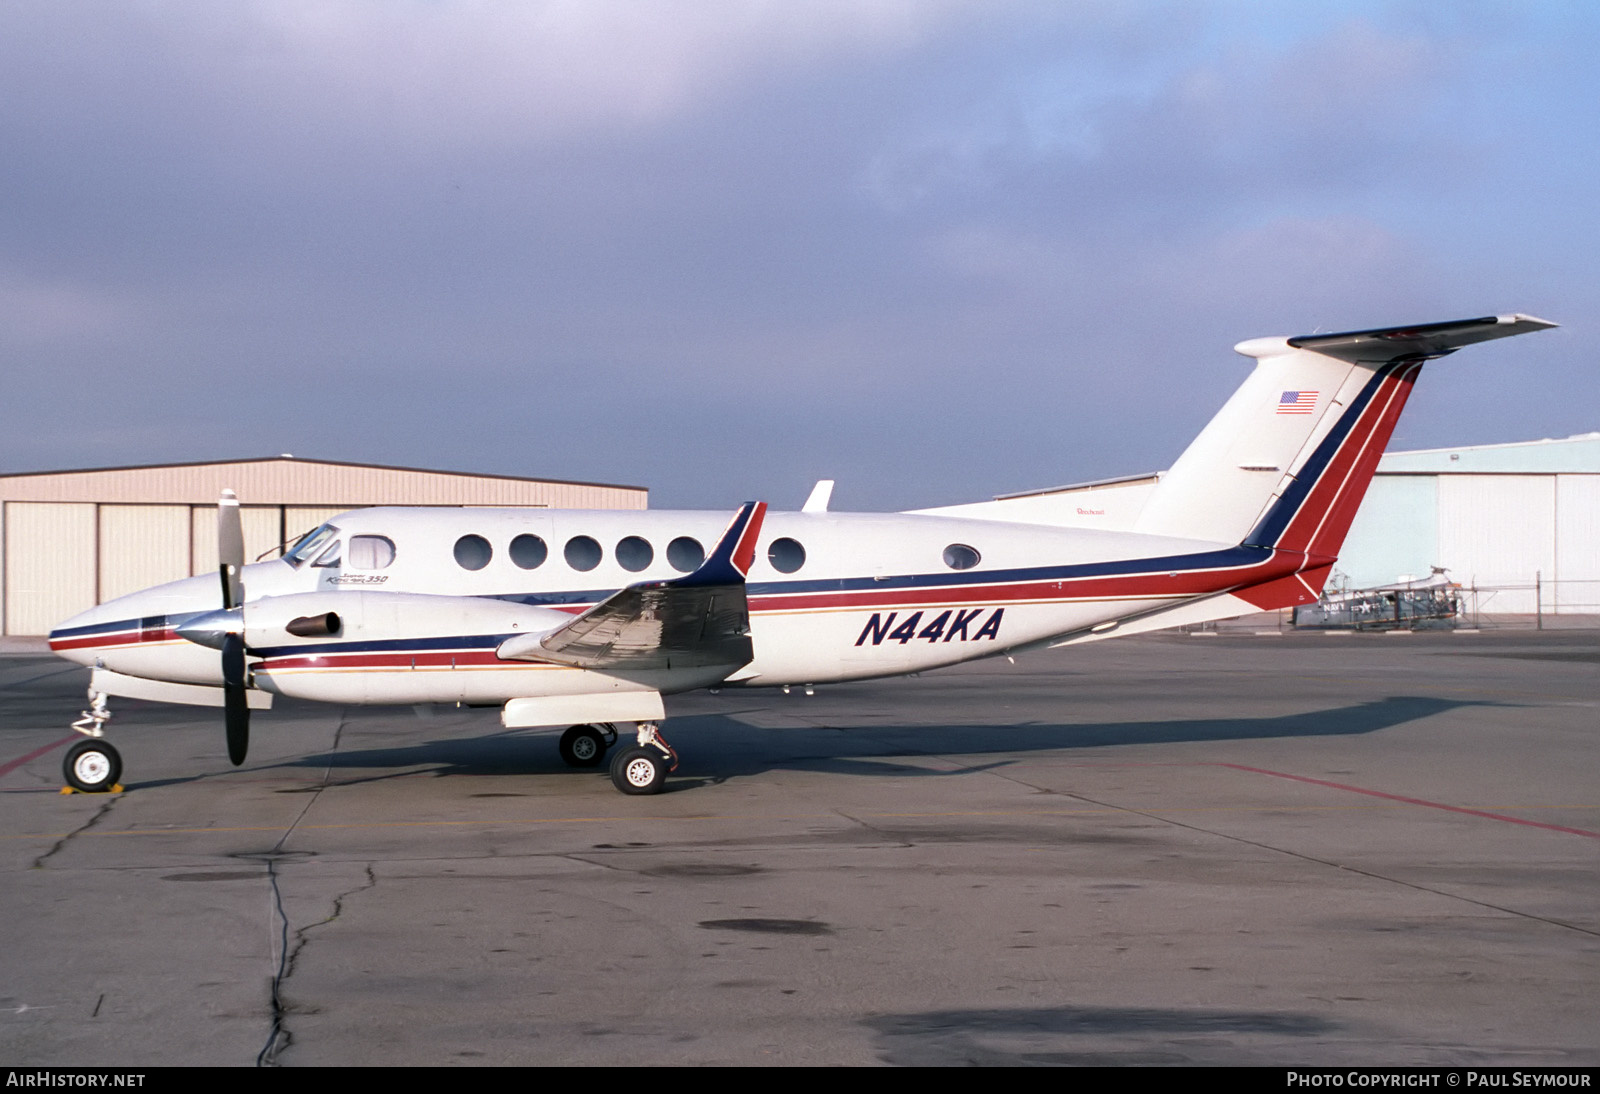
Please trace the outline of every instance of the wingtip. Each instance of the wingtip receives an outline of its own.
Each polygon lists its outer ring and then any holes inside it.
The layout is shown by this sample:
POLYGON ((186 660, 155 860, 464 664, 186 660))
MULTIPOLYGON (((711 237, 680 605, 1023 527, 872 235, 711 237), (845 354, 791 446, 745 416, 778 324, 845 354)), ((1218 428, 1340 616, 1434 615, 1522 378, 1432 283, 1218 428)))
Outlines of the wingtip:
POLYGON ((1522 313, 1513 313, 1508 315, 1501 315, 1496 317, 1499 323, 1510 325, 1520 325, 1529 330, 1550 329, 1558 328, 1560 324, 1522 313))

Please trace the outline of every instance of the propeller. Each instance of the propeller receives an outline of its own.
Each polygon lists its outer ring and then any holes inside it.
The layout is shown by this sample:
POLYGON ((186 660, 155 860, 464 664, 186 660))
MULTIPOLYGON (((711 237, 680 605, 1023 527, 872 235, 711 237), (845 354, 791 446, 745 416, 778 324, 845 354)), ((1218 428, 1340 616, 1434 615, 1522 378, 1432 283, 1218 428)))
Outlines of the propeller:
POLYGON ((242 636, 244 592, 242 577, 244 562, 244 546, 241 515, 238 499, 232 490, 223 490, 218 507, 218 558, 224 612, 237 612, 239 629, 223 634, 221 649, 226 737, 229 758, 234 766, 242 765, 247 755, 249 733, 249 710, 246 693, 245 643, 242 636))

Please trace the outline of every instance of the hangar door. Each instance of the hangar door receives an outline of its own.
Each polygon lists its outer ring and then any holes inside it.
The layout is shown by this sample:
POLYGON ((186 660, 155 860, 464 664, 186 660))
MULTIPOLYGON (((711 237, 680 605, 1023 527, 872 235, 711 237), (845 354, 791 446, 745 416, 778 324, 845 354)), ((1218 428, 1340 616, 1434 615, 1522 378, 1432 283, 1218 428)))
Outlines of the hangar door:
POLYGON ((89 503, 6 502, 4 506, 4 597, 5 631, 9 634, 43 634, 64 618, 93 606, 96 602, 96 560, 97 506, 89 503))
MULTIPOLYGON (((4 502, 0 594, 5 635, 42 635, 67 618, 100 603, 161 583, 216 571, 216 507, 211 505, 32 502, 4 502)), ((289 534, 309 529, 342 509, 268 506, 245 506, 241 513, 247 561, 271 556, 284 537, 286 524, 294 525, 289 534)))
POLYGON ((1480 610, 1492 613, 1533 613, 1535 609, 1535 580, 1551 580, 1555 574, 1555 476, 1502 474, 1489 475, 1458 474, 1439 477, 1439 563, 1449 569, 1451 579, 1464 584, 1500 590, 1479 601, 1480 610))

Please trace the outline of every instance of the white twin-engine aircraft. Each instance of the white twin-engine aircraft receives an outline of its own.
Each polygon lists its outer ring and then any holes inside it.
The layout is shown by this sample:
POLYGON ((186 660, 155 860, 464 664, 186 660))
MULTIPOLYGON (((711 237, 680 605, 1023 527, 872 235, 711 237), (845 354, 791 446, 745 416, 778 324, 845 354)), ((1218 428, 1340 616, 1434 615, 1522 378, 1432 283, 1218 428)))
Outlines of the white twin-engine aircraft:
POLYGON ((1304 604, 1318 597, 1422 363, 1469 344, 1554 326, 1521 314, 1399 328, 1243 342, 1235 350, 1258 361, 1251 375, 1139 506, 1083 510, 1084 493, 996 501, 889 515, 827 512, 831 482, 820 483, 800 513, 769 513, 764 502, 745 503, 731 519, 719 512, 384 508, 349 511, 305 535, 276 560, 245 565, 237 499, 225 491, 219 509, 221 580, 197 576, 112 600, 66 621, 49 636, 53 651, 93 668, 79 741, 65 757, 65 779, 83 792, 117 785, 122 760, 103 735, 109 695, 223 707, 230 760, 245 760, 250 712, 280 695, 345 704, 497 704, 507 727, 566 727, 559 753, 575 767, 600 765, 622 722, 637 724, 636 742, 614 753, 609 774, 624 794, 657 793, 678 759, 659 731, 666 696, 712 686, 789 686, 905 674, 1027 648, 1058 646, 1304 604))

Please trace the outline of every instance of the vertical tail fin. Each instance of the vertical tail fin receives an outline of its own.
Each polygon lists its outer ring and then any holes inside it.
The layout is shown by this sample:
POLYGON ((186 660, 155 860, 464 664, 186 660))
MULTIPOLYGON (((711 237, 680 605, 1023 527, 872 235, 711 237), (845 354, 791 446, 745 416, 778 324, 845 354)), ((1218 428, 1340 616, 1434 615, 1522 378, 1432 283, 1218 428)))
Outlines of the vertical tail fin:
POLYGON ((1519 314, 1417 326, 1288 338, 1262 338, 1238 344, 1236 351, 1259 361, 1253 373, 1164 476, 1138 518, 1136 531, 1288 550, 1334 560, 1423 362, 1476 342, 1549 328, 1555 324, 1519 314))

